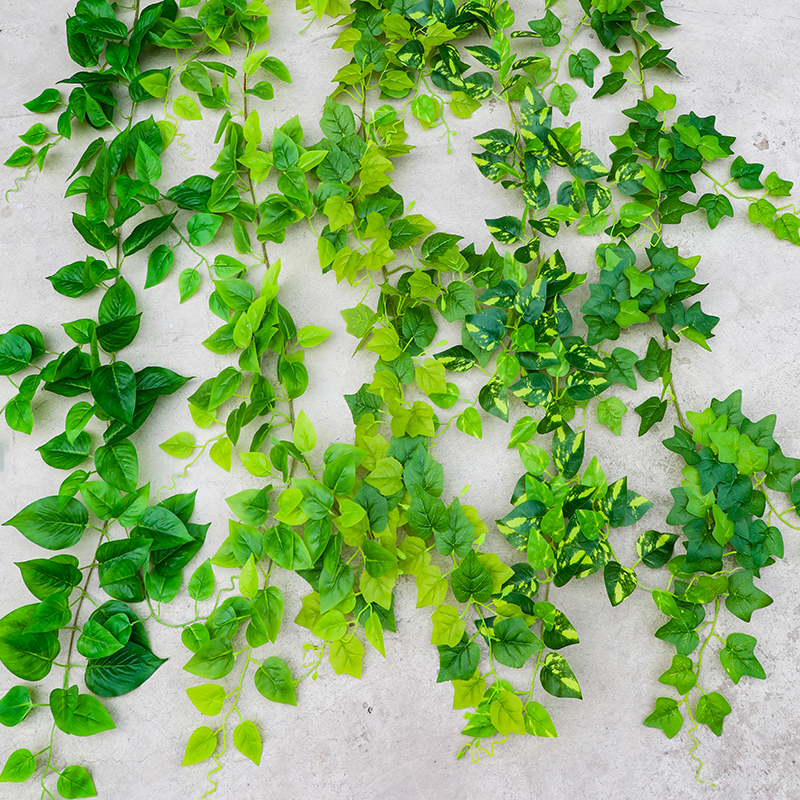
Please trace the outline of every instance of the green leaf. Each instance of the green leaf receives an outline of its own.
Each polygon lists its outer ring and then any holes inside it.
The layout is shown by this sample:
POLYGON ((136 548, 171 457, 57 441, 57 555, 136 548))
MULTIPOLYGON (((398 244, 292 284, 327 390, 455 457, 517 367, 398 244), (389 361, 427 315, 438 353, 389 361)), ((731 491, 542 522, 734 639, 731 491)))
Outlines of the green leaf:
POLYGON ((58 550, 67 548, 77 544, 88 522, 88 511, 78 500, 70 499, 63 508, 59 508, 59 497, 50 496, 31 503, 4 524, 14 526, 27 538, 35 544, 50 550, 58 550))
POLYGON ((615 395, 599 402, 597 408, 597 418, 599 423, 608 427, 611 431, 617 435, 621 435, 621 426, 622 418, 627 411, 626 405, 615 395))
POLYGON ((58 89, 50 88, 45 90, 34 99, 23 104, 25 108, 35 113, 43 113, 48 111, 55 107, 60 101, 60 93, 58 89))
POLYGON ((26 633, 25 629, 30 622, 39 604, 32 604, 14 610, 0 620, 0 660, 10 672, 24 680, 37 681, 46 676, 52 667, 52 663, 60 651, 60 644, 57 636, 51 633, 26 633))
POLYGON ((216 680, 226 676, 233 668, 235 659, 230 640, 223 637, 209 640, 199 649, 186 664, 183 669, 190 673, 207 679, 216 680))
POLYGON ((297 333, 297 340, 299 345, 306 348, 311 348, 325 341, 331 335, 331 331, 320 326, 312 325, 308 325, 299 329, 297 333))
POLYGON ((93 373, 91 387, 93 397, 102 410, 111 417, 131 426, 133 425, 133 416, 136 406, 136 379, 133 371, 128 364, 119 361, 109 365, 102 366, 93 373))
POLYGON ((677 702, 671 698, 659 697, 656 701, 656 706, 654 711, 644 720, 644 724, 649 727, 662 730, 668 738, 673 738, 679 731, 683 723, 683 718, 680 712, 677 702))
POLYGON ((197 601, 204 601, 209 599, 213 594, 215 586, 215 580, 213 570, 210 559, 206 559, 194 572, 191 577, 188 586, 188 592, 191 598, 197 601))
POLYGON ((97 793, 94 784, 90 775, 86 769, 77 765, 72 765, 65 768, 58 778, 57 785, 57 790, 61 796, 67 800, 73 800, 77 798, 82 798, 95 797, 97 793))
POLYGON ((129 640, 131 629, 130 622, 125 618, 118 621, 124 625, 127 621, 127 626, 113 632, 94 620, 86 620, 76 646, 79 653, 88 659, 104 658, 120 650, 129 640))
POLYGON ((708 725, 717 736, 721 736, 724 719, 732 710, 727 700, 719 692, 712 692, 707 694, 703 694, 698 700, 695 715, 697 722, 708 725))
POLYGON ((361 678, 363 663, 364 648, 360 640, 353 635, 331 643, 329 651, 329 661, 336 674, 340 675, 346 673, 358 679, 361 678))
POLYGON ((277 657, 273 656, 265 660, 255 674, 254 679, 257 690, 265 697, 271 701, 295 706, 297 702, 294 682, 288 667, 284 661, 277 657))
POLYGON ((444 604, 437 607, 432 614, 433 628, 431 643, 435 645, 445 645, 449 647, 454 647, 460 642, 465 630, 465 624, 458 611, 455 607, 444 604))
POLYGON ((694 665, 691 659, 685 656, 677 654, 673 656, 671 667, 659 677, 659 682, 666 685, 674 686, 680 695, 685 695, 693 688, 696 683, 697 677, 694 671, 694 665))
POLYGON ((81 582, 82 574, 72 561, 61 561, 54 559, 35 559, 23 562, 15 562, 21 572, 23 580, 28 588, 38 599, 42 600, 53 594, 58 593, 70 594, 73 588, 81 582))
POLYGON ((36 766, 34 755, 27 749, 23 748, 14 751, 10 754, 0 774, 0 782, 11 782, 20 783, 26 781, 34 774, 36 766))
POLYGON ((11 167, 20 167, 27 166, 34 157, 34 152, 31 147, 25 145, 16 149, 4 163, 4 165, 11 167))
POLYGON ((594 87, 594 70, 601 62, 594 53, 590 50, 583 48, 576 54, 574 53, 569 56, 569 73, 571 77, 582 79, 588 87, 594 87))
POLYGON ((524 734, 525 730, 522 701, 513 692, 506 689, 500 689, 493 697, 490 704, 490 721, 499 734, 504 736, 513 733, 524 734))
POLYGON ((202 115, 195 101, 187 95, 178 95, 173 102, 173 110, 176 115, 187 120, 202 120, 202 115))
POLYGON ((88 481, 81 484, 79 491, 88 508, 101 520, 109 520, 116 516, 116 511, 120 496, 118 491, 102 481, 88 481))
POLYGON ((540 681, 543 688, 550 694, 556 697, 565 697, 582 699, 580 687, 572 670, 565 658, 557 653, 551 652, 545 657, 540 674, 540 681))
POLYGON ((766 675, 763 667, 755 656, 754 651, 757 641, 755 637, 740 633, 734 633, 727 636, 725 648, 720 651, 719 656, 721 664, 736 685, 742 676, 749 676, 760 679, 765 679, 766 675))
POLYGON ((525 720, 525 729, 528 734, 540 737, 557 738, 557 732, 549 714, 545 708, 539 703, 535 701, 530 701, 524 706, 525 720))
POLYGON ((752 614, 757 609, 764 608, 772 604, 773 600, 770 596, 755 586, 753 582, 753 573, 743 570, 732 574, 729 579, 728 590, 728 595, 725 600, 725 606, 732 614, 746 622, 750 622, 752 614))
POLYGON ((187 222, 187 231, 189 234, 190 243, 196 247, 202 246, 211 242, 215 237, 222 223, 223 219, 222 215, 203 212, 193 215, 187 222))
POLYGON ((146 280, 144 286, 145 289, 159 284, 169 273, 174 263, 174 252, 167 246, 162 244, 157 246, 151 253, 148 259, 148 266, 146 280))
POLYGON ((180 273, 179 280, 179 284, 180 302, 182 303, 189 298, 196 292, 200 285, 200 274, 196 268, 187 268, 180 273))
POLYGON ((30 362, 32 358, 32 349, 30 344, 21 336, 12 333, 0 334, 0 375, 10 375, 25 368, 30 362))
POLYGON ((216 749, 218 742, 217 735, 212 729, 207 726, 200 726, 192 732, 186 746, 184 756, 181 762, 183 766, 200 763, 211 757, 216 749))
POLYGON ((731 177, 737 180, 741 188, 747 190, 756 190, 764 187, 759 178, 764 166, 761 164, 755 163, 751 164, 745 161, 741 156, 737 156, 731 164, 730 171, 731 177))
POLYGON ((164 442, 158 445, 162 450, 168 454, 176 458, 186 458, 193 454, 195 446, 194 437, 191 433, 181 432, 174 435, 164 442))
POLYGON ((103 705, 93 696, 79 693, 76 685, 67 690, 55 689, 50 694, 50 706, 56 725, 65 733, 78 736, 90 736, 116 727, 110 715, 103 705))
POLYGON ((485 602, 489 600, 492 594, 493 581, 491 573, 479 560, 475 551, 471 550, 451 576, 451 585, 455 598, 460 602, 466 602, 472 598, 479 602, 485 602))
POLYGON ((634 570, 625 568, 615 561, 609 561, 604 568, 604 581, 607 593, 612 606, 617 606, 633 593, 638 583, 636 575, 634 570))
POLYGON ((326 98, 322 117, 319 122, 320 128, 327 138, 336 143, 340 142, 345 138, 356 133, 355 117, 349 106, 339 103, 329 97, 326 98))
POLYGON ((702 196, 697 203, 698 208, 703 208, 706 212, 707 222, 710 229, 714 229, 724 216, 730 217, 734 216, 733 208, 727 196, 723 194, 718 194, 714 195, 707 193, 702 196))
POLYGON ((521 618, 515 617, 501 620, 493 625, 491 644, 492 653, 499 663, 512 668, 521 668, 533 654, 540 651, 545 646, 542 642, 530 629, 521 618))
POLYGON ((68 624, 71 618, 68 596, 59 592, 48 596, 35 607, 24 630, 25 634, 45 633, 58 630, 68 624))
POLYGON ((480 647, 474 642, 468 642, 465 633, 460 642, 454 646, 440 645, 438 647, 440 665, 437 677, 437 683, 446 681, 459 680, 465 681, 470 679, 475 672, 480 658, 480 647))
POLYGON ((765 187, 768 193, 775 197, 788 197, 791 193, 793 182, 781 179, 774 171, 769 174, 765 180, 765 187))
POLYGON ((302 409, 296 418, 292 432, 293 441, 296 447, 303 453, 309 453, 316 447, 316 435, 313 425, 302 409))
POLYGON ((215 716, 220 713, 223 707, 226 696, 225 688, 217 684, 203 684, 196 686, 187 688, 186 692, 193 705, 203 714, 207 716, 215 716))
POLYGON ((258 729, 252 721, 244 720, 234 728, 233 741, 236 749, 256 764, 260 765, 262 750, 262 742, 258 729))
POLYGON ((55 468, 68 470, 72 469, 82 463, 88 455, 91 447, 91 439, 88 433, 82 432, 76 435, 72 442, 66 432, 53 438, 37 449, 45 463, 55 468))
POLYGON ((654 425, 662 420, 665 414, 668 403, 666 400, 661 400, 657 397, 650 397, 634 409, 635 413, 641 417, 638 435, 642 436, 654 425))
POLYGON ((13 686, 0 700, 0 723, 7 727, 12 727, 20 723, 27 715, 32 707, 32 700, 28 687, 22 686, 13 686))
POLYGON ((147 680, 166 660, 156 657, 152 652, 130 640, 124 647, 111 655, 98 659, 89 659, 85 673, 86 687, 95 694, 102 697, 116 697, 134 690, 147 680))
POLYGON ((108 484, 125 492, 136 492, 138 480, 138 457, 134 446, 129 440, 124 440, 113 445, 100 446, 94 454, 95 466, 100 477, 108 484))
MULTIPOLYGON (((159 236, 169 229, 177 212, 145 221, 138 225, 124 241, 122 245, 122 251, 127 256, 131 255, 143 249, 159 236)), ((150 276, 150 270, 148 267, 148 280, 150 276)))
POLYGON ((145 510, 137 525, 130 533, 131 540, 146 538, 152 540, 151 551, 162 550, 178 546, 193 541, 193 538, 182 521, 173 513, 163 506, 151 506, 145 510))

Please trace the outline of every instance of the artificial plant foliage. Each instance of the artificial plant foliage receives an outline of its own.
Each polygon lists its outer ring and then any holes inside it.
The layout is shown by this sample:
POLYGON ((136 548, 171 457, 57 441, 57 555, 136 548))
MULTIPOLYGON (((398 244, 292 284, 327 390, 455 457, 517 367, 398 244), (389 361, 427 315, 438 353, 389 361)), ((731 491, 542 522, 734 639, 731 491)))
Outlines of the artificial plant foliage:
MULTIPOLYGON (((62 324, 71 345, 58 354, 45 349, 48 333, 22 323, 0 334, 0 369, 15 389, 3 409, 10 429, 31 436, 42 390, 63 398, 65 429, 36 448, 47 467, 64 471, 44 496, 23 507, 6 522, 34 544, 59 554, 18 563, 22 580, 35 599, 0 618, 0 660, 12 675, 31 684, 64 667, 64 686, 37 705, 27 685, 13 685, 0 701, 0 722, 20 725, 35 705, 49 706, 55 733, 104 736, 116 725, 100 699, 139 691, 162 664, 145 631, 185 589, 196 614, 174 625, 187 651, 182 669, 204 682, 185 689, 197 711, 223 720, 187 734, 183 765, 215 761, 214 774, 229 743, 257 765, 263 757, 261 709, 245 720, 239 706, 245 680, 270 702, 302 707, 302 681, 324 668, 360 679, 365 661, 388 654, 397 582, 414 582, 417 608, 430 608, 439 682, 453 683, 454 708, 465 709, 463 756, 515 735, 558 736, 549 711, 557 699, 582 699, 581 678, 568 661, 580 632, 559 608, 558 589, 596 573, 612 607, 644 590, 666 620, 653 634, 676 648, 671 666, 658 679, 678 696, 658 697, 643 723, 673 738, 687 720, 720 735, 733 706, 722 692, 701 689, 702 660, 717 639, 720 667, 732 682, 767 677, 751 633, 716 633, 726 614, 747 623, 773 600, 756 584, 784 550, 773 493, 798 508, 800 460, 785 455, 773 437, 775 417, 745 418, 740 391, 683 414, 673 380, 673 350, 707 349, 719 319, 701 308, 698 257, 681 251, 674 227, 696 212, 715 230, 745 201, 750 220, 797 246, 800 217, 767 199, 790 196, 792 183, 741 158, 711 116, 671 115, 677 98, 653 84, 664 71, 680 72, 668 48, 674 25, 658 0, 546 1, 535 20, 503 1, 297 0, 298 10, 337 23, 334 47, 349 56, 316 120, 276 119, 268 102, 291 80, 291 62, 269 54, 269 8, 260 0, 165 0, 128 9, 81 0, 67 23, 67 48, 79 70, 25 105, 49 121, 31 126, 5 164, 42 171, 52 146, 76 163, 67 188, 71 228, 86 247, 86 259, 55 268, 49 284, 62 297, 96 299, 95 315, 62 324), (489 98, 505 107, 505 123, 476 136, 475 168, 517 205, 509 214, 486 208, 486 229, 496 243, 480 247, 463 231, 441 231, 392 186, 397 160, 413 161, 413 135, 473 115, 489 98), (355 431, 351 441, 329 441, 299 405, 312 379, 304 357, 331 334, 319 325, 296 326, 281 247, 303 225, 314 231, 321 282, 349 283, 355 305, 340 312, 357 350, 371 355, 372 379, 345 395, 355 431), (640 437, 672 414, 675 433, 662 444, 685 463, 667 520, 636 534, 653 503, 636 492, 636 476, 608 477, 594 453, 588 408, 618 436, 625 413, 635 412, 640 437), (509 490, 509 512, 491 523, 449 490, 436 451, 440 435, 481 438, 490 416, 505 423, 524 472, 509 490), (176 459, 209 459, 240 482, 227 501, 229 528, 212 533, 193 517, 196 491, 158 492, 147 481, 148 417, 185 396, 195 430, 177 431, 159 446, 176 459), (122 353, 139 336, 150 290, 170 292, 177 303, 207 304, 217 325, 196 343, 218 357, 218 372, 190 377, 122 353), (589 89, 596 100, 622 92, 630 96, 606 160, 582 144, 581 123, 556 124, 589 89), (175 184, 165 178, 164 154, 213 112, 215 158, 175 184), (307 583, 295 623, 309 632, 300 667, 278 644, 286 607, 278 570, 294 572, 307 583), (574 272, 558 246, 570 234, 595 237, 594 266, 574 272), (615 392, 617 384, 634 389, 651 383, 653 394, 631 410, 615 392), (77 128, 100 133, 80 154, 70 148, 77 128), (645 325, 647 348, 631 351, 626 329, 645 325), (614 549, 634 538, 638 559, 625 564, 614 549), (81 657, 86 693, 69 672, 81 657)), ((92 796, 95 784, 84 766, 66 765, 52 735, 42 773, 63 797, 92 796)), ((29 750, 16 750, 3 768, 0 781, 25 781, 41 768, 29 750)))

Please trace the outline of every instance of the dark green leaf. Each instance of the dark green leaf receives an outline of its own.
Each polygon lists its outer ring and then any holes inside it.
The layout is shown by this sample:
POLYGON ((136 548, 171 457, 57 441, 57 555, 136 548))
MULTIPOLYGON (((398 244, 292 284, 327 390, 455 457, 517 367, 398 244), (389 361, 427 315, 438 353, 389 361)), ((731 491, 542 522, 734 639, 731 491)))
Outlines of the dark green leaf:
POLYGON ((79 541, 88 521, 88 511, 78 500, 71 499, 60 509, 58 496, 48 496, 28 505, 11 519, 3 524, 15 527, 27 538, 35 544, 47 549, 58 550, 73 546, 79 541))

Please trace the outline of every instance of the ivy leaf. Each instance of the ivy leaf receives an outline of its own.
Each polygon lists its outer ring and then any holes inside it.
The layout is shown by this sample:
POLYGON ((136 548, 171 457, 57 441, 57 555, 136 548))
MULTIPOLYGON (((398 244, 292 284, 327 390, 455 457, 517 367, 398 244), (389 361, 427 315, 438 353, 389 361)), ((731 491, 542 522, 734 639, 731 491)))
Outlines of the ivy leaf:
POLYGON ((725 647, 719 653, 720 661, 723 667, 735 684, 739 683, 740 678, 745 675, 760 679, 765 679, 766 675, 763 667, 755 656, 754 651, 757 641, 755 637, 741 633, 733 633, 727 637, 725 647))
POLYGON ((542 46, 549 47, 557 46, 560 40, 561 20, 549 9, 543 19, 529 21, 528 24, 532 31, 542 38, 542 46))
POLYGON ((641 420, 638 435, 642 436, 655 424, 663 420, 668 404, 667 400, 661 400, 655 396, 649 398, 634 409, 635 413, 640 416, 641 420))
POLYGON ((683 723, 683 718, 679 709, 678 704, 673 698, 658 697, 656 701, 656 705, 655 709, 644 721, 644 725, 662 730, 668 738, 673 738, 679 731, 683 723))
POLYGON ((737 180, 741 188, 747 190, 756 190, 764 187, 759 178, 759 177, 765 165, 755 163, 751 164, 745 161, 741 156, 737 156, 732 163, 730 170, 731 177, 737 180))
POLYGON ((662 684, 674 686, 680 695, 685 695, 693 688, 696 683, 697 677, 694 671, 694 665, 691 659, 685 656, 677 654, 673 656, 671 667, 661 675, 658 680, 662 684))
POLYGON ((721 736, 724 719, 732 710, 727 700, 719 692, 710 692, 712 693, 702 695, 698 700, 695 715, 697 722, 708 725, 717 736, 721 736))
POLYGON ((714 229, 724 216, 733 217, 734 215, 733 209, 729 199, 723 194, 713 194, 707 193, 702 196, 696 205, 706 211, 707 222, 710 229, 714 229))
POLYGON ((753 573, 746 571, 740 571, 732 574, 729 579, 728 590, 728 595, 725 600, 726 607, 732 614, 746 622, 750 622, 753 612, 758 609, 766 607, 772 604, 773 600, 770 596, 755 586, 753 582, 753 573))
POLYGON ((615 396, 600 401, 597 407, 597 418, 599 423, 608 427, 611 431, 617 435, 621 435, 621 426, 622 418, 627 411, 625 404, 615 396))
POLYGON ((774 171, 769 174, 765 180, 765 187, 768 193, 774 197, 786 197, 790 195, 794 183, 781 179, 774 171))
POLYGON ((601 62, 594 53, 590 50, 583 48, 576 54, 570 54, 568 63, 570 76, 574 78, 581 78, 589 88, 594 86, 594 70, 601 62))

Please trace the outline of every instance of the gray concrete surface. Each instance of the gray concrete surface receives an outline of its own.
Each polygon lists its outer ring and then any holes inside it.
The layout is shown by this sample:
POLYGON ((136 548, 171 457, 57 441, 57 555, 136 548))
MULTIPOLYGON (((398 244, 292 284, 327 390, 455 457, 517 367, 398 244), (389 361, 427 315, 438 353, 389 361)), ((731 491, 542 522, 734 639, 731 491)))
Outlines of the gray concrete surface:
MULTIPOLYGON (((247 682, 240 710, 259 725, 265 745, 260 769, 228 747, 216 794, 221 798, 307 796, 326 800, 507 798, 511 800, 575 798, 781 800, 798 797, 800 589, 797 533, 784 527, 786 558, 766 571, 760 586, 776 600, 748 625, 726 615, 722 629, 755 633, 767 681, 744 678, 735 688, 713 659, 703 688, 725 692, 733 707, 721 739, 698 730, 706 786, 696 783, 685 730, 672 741, 641 724, 657 696, 670 693, 656 681, 671 659, 672 647, 652 637, 662 617, 647 597, 636 595, 615 611, 609 607, 599 575, 558 591, 557 602, 579 629, 581 643, 566 653, 583 687, 584 701, 545 699, 560 735, 557 740, 515 737, 477 765, 454 757, 463 743, 450 685, 436 685, 437 653, 430 643, 430 609, 416 609, 413 583, 401 582, 397 595, 398 634, 386 637, 387 660, 369 651, 362 680, 336 676, 327 665, 299 687, 297 709, 269 703, 247 682)), ((682 342, 673 363, 682 406, 695 411, 741 387, 748 416, 778 415, 776 438, 788 455, 799 456, 797 284, 800 251, 749 225, 740 214, 710 233, 698 215, 668 236, 683 254, 703 254, 697 276, 709 285, 701 297, 705 311, 721 316, 711 354, 682 342)), ((800 184, 800 107, 796 95, 800 12, 787 0, 665 0, 665 9, 683 26, 662 35, 685 77, 658 74, 656 83, 678 95, 678 110, 717 115, 717 130, 737 136, 736 153, 800 184)), ((180 669, 187 656, 175 629, 147 623, 156 653, 170 659, 142 689, 107 702, 118 730, 87 739, 55 736, 55 765, 88 765, 102 798, 197 798, 208 789, 207 766, 179 767, 190 730, 206 722, 186 699, 185 688, 200 682, 180 669)), ((86 252, 69 223, 69 212, 80 209, 79 198, 63 200, 64 181, 89 135, 51 152, 44 175, 33 174, 0 208, 0 331, 23 321, 41 326, 53 351, 68 342, 57 322, 93 315, 98 299, 65 300, 43 278, 86 252)), ((349 359, 352 346, 337 310, 356 304, 356 292, 318 273, 313 237, 292 231, 285 244, 269 248, 284 263, 283 297, 299 324, 323 324, 335 332, 326 344, 307 354, 312 386, 299 403, 316 425, 320 442, 347 441, 353 431, 341 393, 355 390, 370 372, 369 358, 349 359)), ((395 187, 444 230, 465 234, 483 248, 490 241, 482 218, 502 215, 510 200, 480 176, 470 160, 471 136, 502 123, 502 109, 489 104, 470 121, 457 120, 452 155, 433 132, 423 133, 413 121, 408 126, 416 150, 396 169, 395 187)), ((76 69, 66 57, 63 29, 72 2, 3 0, 0 11, 0 147, 3 161, 35 119, 21 105, 76 69)), ((177 265, 164 286, 143 292, 145 262, 138 260, 128 274, 144 313, 140 336, 124 355, 133 364, 156 363, 205 379, 228 363, 198 345, 217 324, 205 305, 206 287, 183 306, 177 303, 177 265)), ((260 109, 264 130, 298 112, 312 139, 330 75, 346 60, 343 52, 328 50, 337 32, 318 25, 298 36, 303 21, 289 0, 274 0, 270 51, 288 63, 296 80, 260 109)), ((620 439, 590 423, 586 451, 597 454, 610 478, 628 474, 630 486, 656 503, 632 534, 625 528, 617 551, 630 557, 638 530, 663 526, 680 465, 657 441, 671 430, 670 416, 645 439, 636 439, 636 420, 630 411, 620 439)), ((505 449, 509 429, 489 418, 483 444, 452 435, 436 451, 445 466, 447 498, 469 485, 468 499, 488 523, 503 515, 520 466, 505 449)), ((34 435, 0 431, 0 520, 37 498, 55 492, 64 475, 44 466, 33 449, 62 429, 68 403, 55 397, 37 403, 34 435)), ((207 548, 211 554, 226 532, 225 495, 259 483, 237 468, 229 476, 204 460, 177 482, 180 489, 199 487, 196 520, 212 522, 207 548)), ((154 445, 180 430, 195 431, 185 405, 189 387, 160 406, 138 440, 142 471, 156 487, 168 485, 177 464, 154 445)), ((582 89, 570 119, 582 119, 585 144, 606 157, 611 149, 606 135, 624 129, 617 111, 636 102, 631 89, 595 104, 582 89)), ((0 613, 31 601, 12 562, 43 555, 12 528, 2 529, 0 613)), ((281 576, 286 602, 285 626, 273 651, 299 673, 307 631, 291 624, 307 586, 281 576)), ((176 179, 206 169, 213 148, 207 142, 213 114, 206 123, 184 123, 191 162, 180 159, 173 144, 166 168, 176 179)), ((49 733, 47 709, 38 709, 18 728, 0 730, 0 762, 18 747, 41 750, 49 733)), ((570 268, 596 277, 589 242, 568 239, 560 246, 570 268)), ((0 787, 2 798, 38 798, 42 789, 33 783, 0 787)), ((180 622, 191 614, 189 603, 179 600, 164 609, 165 622, 180 622)), ((519 19, 542 16, 544 3, 518 0, 519 19)), ((631 408, 648 395, 646 387, 634 392, 620 387, 620 396, 631 408)), ((647 336, 632 332, 619 343, 642 352, 647 336)), ((42 703, 60 671, 54 671, 36 694, 42 703)), ((2 671, 0 693, 19 681, 2 671)), ((9 385, 0 388, 0 405, 12 393, 9 385)), ((4 169, 0 182, 5 190, 12 174, 4 169)))

